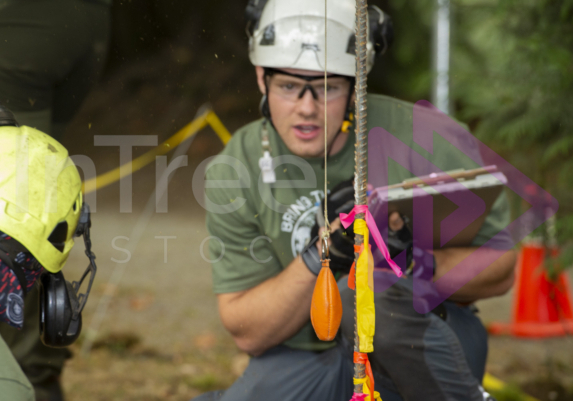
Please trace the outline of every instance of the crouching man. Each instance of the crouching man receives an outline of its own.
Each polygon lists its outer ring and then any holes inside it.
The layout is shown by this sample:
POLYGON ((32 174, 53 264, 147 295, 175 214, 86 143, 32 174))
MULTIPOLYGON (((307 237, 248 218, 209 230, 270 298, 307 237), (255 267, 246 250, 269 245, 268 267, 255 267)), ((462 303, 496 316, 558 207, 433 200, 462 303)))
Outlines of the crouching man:
MULTIPOLYGON (((249 53, 263 97, 260 107, 264 118, 239 129, 222 152, 207 167, 206 203, 214 286, 222 321, 240 349, 253 356, 246 371, 228 391, 205 394, 196 399, 233 401, 246 400, 349 400, 353 394, 352 371, 353 293, 341 285, 344 312, 341 334, 332 342, 319 342, 309 320, 311 298, 320 267, 315 235, 323 225, 314 216, 322 214, 325 146, 328 157, 329 218, 332 230, 330 250, 331 268, 339 278, 349 273, 354 257, 352 230, 344 231, 337 220, 337 213, 352 209, 355 135, 350 121, 354 102, 355 55, 354 0, 328 1, 328 17, 324 17, 324 0, 271 0, 250 2, 248 10, 250 39, 249 53), (329 50, 325 52, 325 20, 329 50), (324 80, 325 65, 328 77, 326 88, 324 80)), ((484 326, 467 305, 478 299, 505 293, 513 283, 514 252, 508 251, 450 298, 446 314, 418 313, 412 307, 411 279, 376 295, 376 321, 375 352, 371 357, 378 390, 384 400, 484 400, 480 385, 485 369, 487 342, 484 326)), ((503 228, 509 218, 506 198, 501 196, 492 208, 471 247, 423 251, 436 278, 441 276, 503 228)), ((368 95, 368 128, 383 127, 404 143, 412 142, 412 104, 381 95, 368 95)), ((387 50, 391 37, 390 18, 374 6, 369 12, 368 70, 372 67, 375 57, 387 50)), ((431 160, 443 170, 477 167, 448 148, 435 148, 431 160)), ((390 215, 390 233, 395 239, 392 257, 405 249, 412 253, 401 216, 390 215)), ((388 172, 369 171, 371 176, 387 173, 391 185, 412 177, 413 173, 393 166, 388 172)), ((417 169, 416 176, 434 172, 417 169)))
MULTIPOLYGON (((95 256, 91 251, 89 207, 82 200, 80 176, 74 163, 69 159, 67 150, 53 138, 41 132, 26 126, 19 127, 12 114, 0 105, 0 324, 12 326, 15 337, 24 326, 33 327, 44 344, 53 347, 62 347, 70 345, 78 338, 82 325, 81 313, 87 300, 96 271, 95 256), (74 237, 83 236, 89 263, 79 282, 71 283, 65 280, 61 271, 74 244, 74 237), (40 288, 39 297, 40 321, 25 319, 24 301, 28 292, 37 284, 40 288), (80 287, 86 278, 86 292, 80 295, 80 287)), ((32 385, 20 367, 4 340, 0 338, 0 399, 14 401, 34 401, 35 397, 32 385)))

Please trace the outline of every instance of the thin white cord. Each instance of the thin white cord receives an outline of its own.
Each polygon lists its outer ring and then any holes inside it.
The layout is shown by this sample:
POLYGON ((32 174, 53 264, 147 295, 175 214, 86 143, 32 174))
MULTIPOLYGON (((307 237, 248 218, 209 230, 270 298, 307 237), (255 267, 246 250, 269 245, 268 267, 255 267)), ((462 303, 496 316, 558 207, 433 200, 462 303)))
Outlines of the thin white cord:
POLYGON ((327 173, 328 169, 327 165, 328 149, 327 132, 328 134, 327 111, 327 42, 328 38, 327 33, 327 0, 325 0, 324 7, 325 14, 324 18, 325 44, 324 55, 325 53, 324 66, 324 154, 324 213, 325 229, 323 233, 323 238, 328 238, 330 235, 330 225, 328 217, 328 213, 327 200, 328 196, 327 187, 327 173))
MULTIPOLYGON (((119 262, 116 265, 108 282, 104 293, 99 301, 95 312, 88 328, 84 328, 85 338, 80 351, 80 355, 87 356, 90 354, 91 350, 101 326, 106 316, 107 311, 116 293, 127 266, 127 263, 119 262)), ((130 240, 126 246, 126 250, 133 254, 142 237, 145 230, 154 213, 156 205, 156 200, 161 199, 166 192, 167 186, 164 188, 155 188, 149 198, 143 211, 136 222, 129 236, 130 240)), ((181 156, 186 154, 196 136, 192 136, 179 144, 171 160, 172 162, 176 160, 181 156)), ((163 181, 169 183, 174 175, 169 173, 169 168, 163 172, 159 182, 163 181)), ((195 118, 205 113, 206 108, 210 108, 210 105, 205 104, 200 107, 195 116, 195 118)))

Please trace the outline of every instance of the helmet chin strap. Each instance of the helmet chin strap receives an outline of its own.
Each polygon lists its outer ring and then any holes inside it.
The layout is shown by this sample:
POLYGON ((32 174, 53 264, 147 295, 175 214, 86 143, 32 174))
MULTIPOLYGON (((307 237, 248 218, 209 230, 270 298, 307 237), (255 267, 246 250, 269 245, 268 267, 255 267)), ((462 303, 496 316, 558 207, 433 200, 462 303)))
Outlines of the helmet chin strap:
POLYGON ((273 74, 269 68, 264 67, 264 72, 263 79, 265 87, 265 93, 261 102, 260 107, 260 111, 264 118, 266 118, 273 127, 275 128, 272 122, 270 111, 270 106, 268 100, 269 93, 269 89, 267 83, 267 77, 269 77, 273 74))

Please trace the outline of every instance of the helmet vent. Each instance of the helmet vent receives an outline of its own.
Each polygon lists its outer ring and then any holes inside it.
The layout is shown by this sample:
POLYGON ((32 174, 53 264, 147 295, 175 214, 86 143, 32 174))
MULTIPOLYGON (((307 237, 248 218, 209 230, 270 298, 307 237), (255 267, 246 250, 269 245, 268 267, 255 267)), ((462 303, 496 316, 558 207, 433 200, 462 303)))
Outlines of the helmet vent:
POLYGON ((273 24, 269 24, 265 29, 261 39, 260 44, 262 46, 271 46, 275 44, 275 29, 273 24))
POLYGON ((58 223, 50 235, 48 240, 58 251, 63 252, 65 247, 65 243, 67 238, 68 228, 68 223, 65 221, 58 223))
POLYGON ((351 34, 349 37, 347 45, 346 53, 348 54, 355 55, 356 51, 356 38, 355 34, 351 34))

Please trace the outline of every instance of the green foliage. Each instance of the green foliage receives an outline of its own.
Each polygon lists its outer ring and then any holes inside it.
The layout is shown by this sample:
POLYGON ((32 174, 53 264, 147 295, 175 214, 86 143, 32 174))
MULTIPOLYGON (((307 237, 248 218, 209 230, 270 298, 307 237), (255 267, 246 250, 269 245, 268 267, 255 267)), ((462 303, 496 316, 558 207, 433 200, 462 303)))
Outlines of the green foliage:
POLYGON ((394 0, 390 1, 374 0, 368 2, 378 6, 392 17, 395 32, 393 45, 386 54, 378 58, 373 69, 369 75, 368 82, 369 91, 376 93, 381 93, 414 102, 423 99, 429 99, 432 78, 431 67, 432 33, 433 17, 433 2, 425 0, 394 0))
POLYGON ((137 334, 130 332, 114 332, 107 335, 95 341, 92 346, 93 349, 98 349, 102 348, 107 349, 115 353, 123 353, 127 351, 132 349, 141 343, 141 338, 137 334))
POLYGON ((222 383, 220 379, 215 375, 210 373, 205 374, 201 375, 190 380, 190 385, 195 388, 202 391, 209 391, 217 389, 223 387, 224 383, 222 383))
POLYGON ((452 84, 457 107, 457 117, 472 123, 474 134, 505 157, 515 166, 557 198, 560 204, 556 226, 557 239, 563 250, 560 263, 568 266, 573 263, 573 249, 569 249, 573 239, 573 0, 505 0, 495 1, 457 0, 454 4, 454 18, 458 35, 453 35, 452 84))

